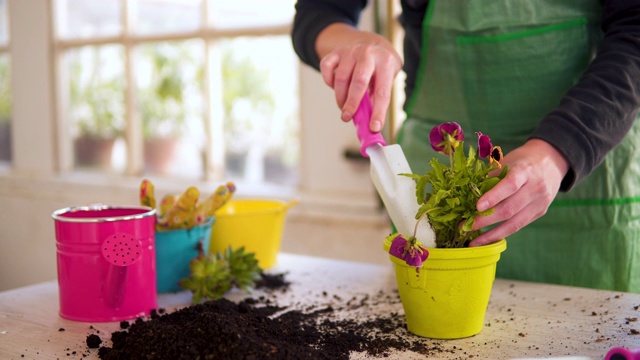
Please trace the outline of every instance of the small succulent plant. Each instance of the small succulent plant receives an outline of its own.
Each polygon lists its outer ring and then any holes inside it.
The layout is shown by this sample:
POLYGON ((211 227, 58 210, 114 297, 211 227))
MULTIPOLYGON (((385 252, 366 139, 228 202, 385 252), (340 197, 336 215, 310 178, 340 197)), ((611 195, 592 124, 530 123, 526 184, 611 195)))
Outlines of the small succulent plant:
POLYGON ((231 281, 232 285, 240 289, 249 291, 254 287, 256 282, 261 278, 262 269, 258 266, 258 262, 253 253, 245 251, 244 246, 234 251, 231 247, 228 247, 224 254, 224 258, 228 265, 229 271, 231 275, 231 281))
POLYGON ((234 287, 244 290, 250 291, 254 286, 256 281, 260 279, 260 275, 263 271, 258 265, 254 253, 245 252, 244 246, 235 250, 230 247, 223 253, 212 254, 212 253, 206 254, 200 246, 199 254, 196 258, 192 259, 189 265, 191 270, 190 277, 180 280, 179 285, 184 289, 189 290, 193 293, 192 303, 199 303, 203 300, 216 300, 222 298, 224 294, 234 287))

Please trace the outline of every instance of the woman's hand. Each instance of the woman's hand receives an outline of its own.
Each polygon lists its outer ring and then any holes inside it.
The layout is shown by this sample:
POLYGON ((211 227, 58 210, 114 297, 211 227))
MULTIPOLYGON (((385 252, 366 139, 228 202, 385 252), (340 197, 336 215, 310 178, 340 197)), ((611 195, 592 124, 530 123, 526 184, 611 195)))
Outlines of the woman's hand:
POLYGON ((316 42, 316 50, 321 59, 320 68, 323 79, 327 85, 334 89, 336 101, 342 112, 341 118, 344 122, 352 119, 366 90, 369 90, 373 106, 370 127, 371 131, 378 132, 382 129, 389 106, 393 82, 402 67, 402 59, 388 40, 377 34, 358 30, 345 24, 336 23, 329 26, 320 33, 316 42))
POLYGON ((478 212, 494 208, 493 215, 475 217, 474 230, 480 229, 493 224, 499 224, 471 242, 469 246, 478 246, 495 242, 517 232, 524 227, 545 214, 549 206, 557 194, 561 183, 568 170, 568 164, 565 158, 552 146, 546 142, 538 139, 533 139, 528 141, 522 146, 513 150, 505 156, 503 163, 510 165, 507 174, 494 188, 483 195, 479 200, 477 206, 478 212))

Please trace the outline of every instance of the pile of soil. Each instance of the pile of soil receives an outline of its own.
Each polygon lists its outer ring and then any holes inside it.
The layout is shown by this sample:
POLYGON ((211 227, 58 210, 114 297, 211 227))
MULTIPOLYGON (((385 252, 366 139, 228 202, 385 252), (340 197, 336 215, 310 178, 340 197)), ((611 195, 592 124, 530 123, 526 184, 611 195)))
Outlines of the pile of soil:
MULTIPOLYGON (((397 294, 385 294, 381 292, 373 296, 354 297, 345 302, 336 295, 331 296, 324 291, 323 296, 330 300, 330 305, 314 305, 304 304, 304 309, 294 305, 287 307, 277 306, 267 297, 247 298, 237 303, 224 299, 192 305, 167 314, 161 309, 146 319, 139 318, 130 323, 121 322, 121 330, 111 333, 111 348, 103 344, 97 353, 101 359, 284 359, 349 359, 351 352, 366 353, 367 357, 387 357, 394 350, 410 350, 427 356, 446 351, 438 345, 427 345, 407 332, 403 314, 392 313, 361 319, 356 316, 343 317, 345 313, 357 314, 358 310, 378 305, 383 302, 395 303, 399 301, 397 294)), ((264 276, 257 286, 271 290, 287 291, 288 285, 283 274, 264 276)), ((96 334, 91 334, 93 344, 97 344, 96 334)))

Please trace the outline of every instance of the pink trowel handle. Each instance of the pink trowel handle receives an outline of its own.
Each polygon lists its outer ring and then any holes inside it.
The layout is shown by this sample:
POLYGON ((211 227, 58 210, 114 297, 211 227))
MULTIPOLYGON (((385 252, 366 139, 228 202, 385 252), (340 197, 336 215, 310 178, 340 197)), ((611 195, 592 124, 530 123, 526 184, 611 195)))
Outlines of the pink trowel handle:
POLYGON ((621 347, 617 347, 609 350, 609 351, 606 355, 605 360, 640 360, 640 348, 636 349, 629 349, 621 347))
POLYGON ((353 122, 356 129, 358 138, 361 144, 361 154, 365 157, 369 157, 365 150, 370 146, 376 144, 386 145, 386 142, 380 133, 375 133, 370 130, 370 121, 372 113, 372 105, 369 93, 365 92, 360 104, 353 118, 353 122))

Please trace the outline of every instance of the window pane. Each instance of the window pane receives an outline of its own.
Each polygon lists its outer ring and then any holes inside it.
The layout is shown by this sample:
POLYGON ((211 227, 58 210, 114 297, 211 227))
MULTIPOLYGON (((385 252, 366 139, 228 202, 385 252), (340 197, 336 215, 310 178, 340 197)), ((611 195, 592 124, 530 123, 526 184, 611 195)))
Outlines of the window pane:
POLYGON ((10 161, 12 157, 11 151, 12 147, 11 140, 11 84, 9 60, 8 54, 0 54, 0 161, 10 161))
POLYGON ((8 19, 8 15, 7 0, 0 0, 0 46, 6 46, 8 43, 9 37, 8 30, 9 32, 8 19))
POLYGON ((113 36, 121 34, 122 30, 121 19, 121 1, 117 0, 59 0, 56 2, 58 33, 59 37, 64 38, 84 38, 104 36, 113 36))
POLYGON ((297 63, 287 36, 275 36, 256 38, 239 38, 222 42, 223 50, 223 85, 227 174, 233 178, 240 178, 249 182, 270 182, 291 185, 297 183, 297 168, 299 152, 298 136, 299 132, 298 106, 298 80, 297 63))
POLYGON ((135 73, 138 90, 138 110, 142 120, 144 143, 144 164, 146 173, 167 174, 198 179, 203 176, 202 150, 206 139, 203 123, 202 71, 204 44, 199 39, 190 41, 150 44, 142 46, 138 49, 135 73))
POLYGON ((135 14, 137 20, 134 27, 139 34, 151 34, 192 31, 199 29, 201 25, 201 0, 138 0, 138 5, 135 14))
POLYGON ((247 28, 278 25, 286 25, 291 23, 294 15, 294 8, 295 0, 249 0, 231 1, 209 0, 209 16, 211 23, 210 25, 216 28, 247 28))
POLYGON ((124 114, 124 89, 125 85, 123 48, 117 44, 106 46, 90 46, 73 49, 67 53, 67 70, 69 77, 69 97, 70 101, 69 116, 71 127, 71 133, 74 139, 74 151, 76 167, 94 167, 106 169, 125 169, 124 157, 113 157, 113 150, 116 142, 123 134, 125 125, 124 114))

